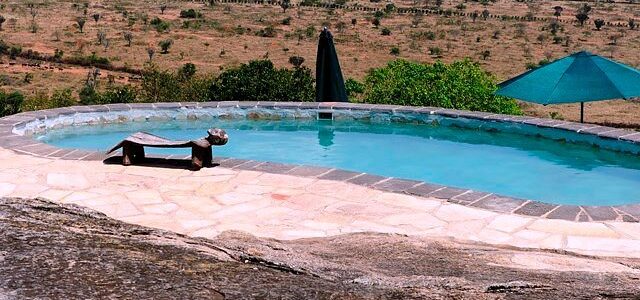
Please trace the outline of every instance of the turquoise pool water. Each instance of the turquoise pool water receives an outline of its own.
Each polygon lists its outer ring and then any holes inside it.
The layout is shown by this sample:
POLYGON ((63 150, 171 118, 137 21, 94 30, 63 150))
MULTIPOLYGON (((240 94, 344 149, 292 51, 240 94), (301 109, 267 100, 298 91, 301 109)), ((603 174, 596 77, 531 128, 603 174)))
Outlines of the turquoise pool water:
MULTIPOLYGON (((207 128, 216 127, 225 129, 231 138, 228 145, 214 149, 214 155, 257 160, 332 167, 394 177, 421 180, 433 183, 482 191, 551 203, 589 205, 614 205, 640 202, 640 156, 606 150, 587 145, 560 142, 538 137, 444 126, 401 124, 379 124, 356 121, 302 121, 298 120, 266 121, 215 119, 211 121, 137 122, 121 124, 81 126, 52 130, 36 138, 58 147, 105 151, 131 133, 142 130, 173 139, 192 139, 204 136, 207 128)), ((150 149, 149 153, 190 154, 188 149, 150 149)))

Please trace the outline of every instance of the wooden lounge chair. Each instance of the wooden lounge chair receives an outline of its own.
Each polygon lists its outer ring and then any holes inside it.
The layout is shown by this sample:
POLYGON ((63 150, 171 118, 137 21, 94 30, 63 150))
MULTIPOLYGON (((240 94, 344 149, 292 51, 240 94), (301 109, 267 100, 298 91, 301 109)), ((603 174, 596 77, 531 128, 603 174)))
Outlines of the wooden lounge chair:
POLYGON ((138 132, 126 138, 107 152, 108 155, 122 147, 122 164, 126 166, 142 161, 145 157, 144 147, 167 148, 192 148, 192 166, 194 170, 198 170, 204 167, 212 167, 212 146, 216 146, 225 145, 228 141, 228 136, 224 130, 220 129, 211 129, 207 131, 209 136, 197 140, 187 141, 176 141, 167 139, 144 132, 138 132))

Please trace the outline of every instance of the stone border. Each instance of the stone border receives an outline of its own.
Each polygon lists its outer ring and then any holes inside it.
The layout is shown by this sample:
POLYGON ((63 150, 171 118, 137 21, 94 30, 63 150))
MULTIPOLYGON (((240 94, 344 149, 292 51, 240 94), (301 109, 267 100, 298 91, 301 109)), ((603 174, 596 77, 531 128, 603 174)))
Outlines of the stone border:
MULTIPOLYGON (((409 113, 435 115, 452 118, 462 118, 505 123, 518 123, 544 128, 552 128, 640 145, 640 132, 602 126, 523 116, 516 116, 429 107, 411 107, 396 105, 384 105, 340 103, 286 102, 250 102, 228 101, 224 102, 149 103, 117 104, 69 107, 22 113, 0 118, 0 147, 12 150, 18 153, 53 159, 72 160, 102 161, 113 155, 108 156, 101 152, 95 152, 76 149, 62 149, 42 143, 30 137, 13 133, 15 128, 37 120, 55 119, 59 116, 72 115, 79 113, 142 110, 163 110, 185 108, 258 108, 281 109, 324 109, 366 111, 385 113, 409 113)), ((640 204, 613 206, 585 206, 557 205, 502 196, 495 194, 432 184, 419 181, 394 178, 337 169, 218 157, 216 161, 220 166, 236 170, 248 170, 346 182, 383 191, 408 194, 424 197, 434 197, 458 204, 497 212, 575 221, 609 221, 640 222, 640 204)), ((187 159, 191 156, 152 156, 150 157, 177 159, 187 159)))

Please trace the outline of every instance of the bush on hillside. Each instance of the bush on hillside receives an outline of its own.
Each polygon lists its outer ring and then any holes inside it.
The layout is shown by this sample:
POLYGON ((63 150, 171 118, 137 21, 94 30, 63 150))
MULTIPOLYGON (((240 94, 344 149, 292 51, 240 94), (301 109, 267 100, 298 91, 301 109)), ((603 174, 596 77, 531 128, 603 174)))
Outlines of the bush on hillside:
POLYGON ((21 111, 21 106, 24 100, 24 96, 18 92, 6 93, 0 90, 0 117, 15 114, 21 111))
POLYGON ((186 10, 181 10, 180 14, 180 18, 199 18, 201 17, 201 13, 193 9, 190 9, 186 10))
POLYGON ((140 96, 142 102, 170 102, 179 101, 180 93, 180 81, 177 75, 172 72, 164 70, 159 70, 156 66, 151 66, 145 69, 142 82, 140 86, 140 96))
POLYGON ((288 69, 284 68, 280 69, 275 68, 272 62, 268 60, 255 60, 236 68, 226 70, 217 78, 212 83, 210 89, 210 96, 212 101, 225 101, 236 100, 240 101, 244 100, 251 101, 313 101, 315 97, 314 82, 310 69, 303 67, 288 69))
POLYGON ((72 90, 67 88, 54 91, 51 96, 45 92, 36 92, 35 95, 26 98, 22 105, 22 111, 29 111, 47 109, 77 105, 78 101, 74 98, 72 94, 72 90))
POLYGON ((364 84, 352 78, 348 78, 345 82, 345 86, 346 92, 351 102, 352 102, 363 93, 365 88, 364 84))
POLYGON ((365 88, 364 101, 370 103, 427 106, 510 114, 521 114, 521 111, 515 100, 499 96, 493 94, 497 88, 493 77, 477 64, 467 59, 447 65, 441 62, 437 62, 432 65, 411 62, 404 60, 391 61, 387 66, 371 70, 365 78, 365 88))
POLYGON ((121 86, 113 86, 109 88, 104 92, 100 96, 101 104, 126 103, 132 103, 137 101, 137 97, 138 93, 137 89, 130 85, 123 85, 121 86))

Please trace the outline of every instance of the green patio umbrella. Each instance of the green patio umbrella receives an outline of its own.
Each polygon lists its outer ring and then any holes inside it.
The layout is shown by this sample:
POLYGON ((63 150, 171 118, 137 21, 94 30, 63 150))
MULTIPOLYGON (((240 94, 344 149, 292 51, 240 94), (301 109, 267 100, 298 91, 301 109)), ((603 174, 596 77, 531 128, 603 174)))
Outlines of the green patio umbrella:
POLYGON ((316 69, 316 102, 349 102, 337 54, 333 41, 333 36, 325 26, 320 34, 317 52, 316 69))
POLYGON ((524 73, 499 84, 499 89, 496 94, 545 105, 550 104, 572 103, 581 102, 581 123, 584 119, 584 102, 617 99, 625 99, 640 97, 640 71, 631 67, 585 51, 581 51, 524 73))

